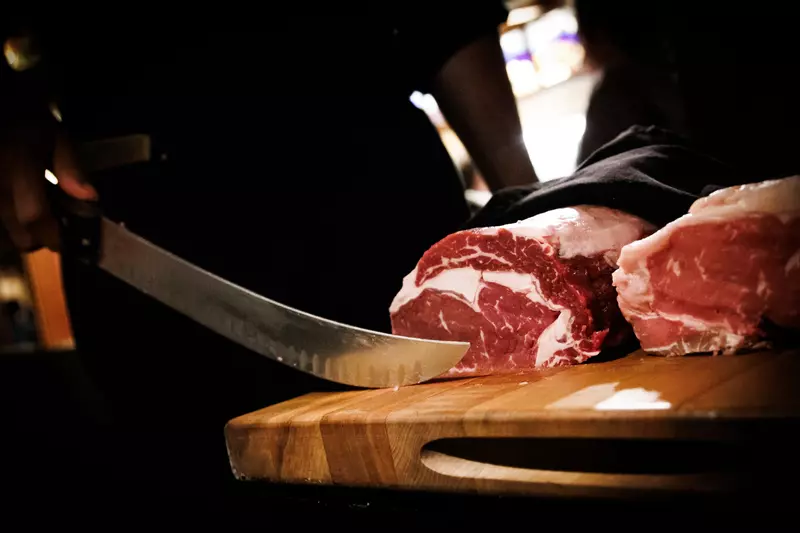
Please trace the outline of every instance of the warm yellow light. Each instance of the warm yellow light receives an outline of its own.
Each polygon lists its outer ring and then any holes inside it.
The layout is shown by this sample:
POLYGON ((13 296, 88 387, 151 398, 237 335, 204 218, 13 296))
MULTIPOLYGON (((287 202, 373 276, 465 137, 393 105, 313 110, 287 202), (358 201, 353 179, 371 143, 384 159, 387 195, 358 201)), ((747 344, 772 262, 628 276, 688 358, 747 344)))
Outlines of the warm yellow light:
POLYGON ((3 51, 6 61, 13 70, 18 71, 24 71, 36 65, 40 59, 33 49, 31 40, 26 37, 13 37, 6 40, 3 45, 3 51))
POLYGON ((58 122, 62 122, 63 119, 60 110, 56 104, 52 102, 49 106, 49 109, 52 115, 56 120, 58 122))
POLYGON ((19 56, 13 46, 8 40, 4 44, 4 53, 6 60, 11 67, 11 68, 16 70, 17 66, 19 63, 19 56))

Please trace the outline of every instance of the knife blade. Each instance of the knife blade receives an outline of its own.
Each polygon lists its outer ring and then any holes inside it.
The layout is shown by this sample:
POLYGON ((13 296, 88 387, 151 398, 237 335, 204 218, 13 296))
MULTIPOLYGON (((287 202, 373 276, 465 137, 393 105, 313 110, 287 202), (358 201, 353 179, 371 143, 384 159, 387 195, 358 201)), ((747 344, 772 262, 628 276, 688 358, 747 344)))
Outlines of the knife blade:
POLYGON ((312 315, 257 294, 200 268, 155 245, 116 223, 100 215, 98 206, 75 200, 59 192, 63 251, 89 262, 164 304, 236 343, 273 360, 330 381, 366 388, 397 387, 419 383, 441 375, 458 363, 469 347, 469 343, 427 340, 399 336, 363 329, 312 315))

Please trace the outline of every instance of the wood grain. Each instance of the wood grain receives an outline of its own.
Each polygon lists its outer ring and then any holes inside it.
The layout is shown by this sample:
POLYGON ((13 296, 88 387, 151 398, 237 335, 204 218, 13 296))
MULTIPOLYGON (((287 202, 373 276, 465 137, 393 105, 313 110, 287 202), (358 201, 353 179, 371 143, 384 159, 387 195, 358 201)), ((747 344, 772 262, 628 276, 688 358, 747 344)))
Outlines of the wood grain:
POLYGON ((445 381, 397 389, 311 394, 233 419, 225 428, 232 469, 238 478, 290 482, 409 488, 489 493, 626 496, 654 493, 727 491, 736 487, 752 465, 746 458, 757 457, 755 430, 763 444, 781 438, 800 413, 800 393, 794 385, 800 373, 800 351, 792 350, 734 356, 661 358, 637 352, 619 360, 527 374, 445 381))
POLYGON ((35 252, 23 254, 23 260, 33 299, 39 342, 42 348, 49 350, 54 349, 74 349, 74 339, 65 299, 59 253, 46 249, 40 249, 35 252))

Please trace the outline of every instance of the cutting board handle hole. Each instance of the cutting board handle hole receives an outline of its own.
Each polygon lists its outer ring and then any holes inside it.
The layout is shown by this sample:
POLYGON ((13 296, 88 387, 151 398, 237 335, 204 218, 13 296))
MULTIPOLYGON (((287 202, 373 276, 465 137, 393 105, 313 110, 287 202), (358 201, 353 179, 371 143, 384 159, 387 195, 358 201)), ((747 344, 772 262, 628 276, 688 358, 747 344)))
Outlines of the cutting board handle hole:
POLYGON ((687 475, 738 471, 742 466, 742 459, 749 456, 742 443, 710 441, 694 441, 639 439, 548 438, 448 438, 429 442, 421 449, 421 460, 428 468, 450 476, 454 468, 475 468, 481 465, 544 471, 609 474, 687 475))

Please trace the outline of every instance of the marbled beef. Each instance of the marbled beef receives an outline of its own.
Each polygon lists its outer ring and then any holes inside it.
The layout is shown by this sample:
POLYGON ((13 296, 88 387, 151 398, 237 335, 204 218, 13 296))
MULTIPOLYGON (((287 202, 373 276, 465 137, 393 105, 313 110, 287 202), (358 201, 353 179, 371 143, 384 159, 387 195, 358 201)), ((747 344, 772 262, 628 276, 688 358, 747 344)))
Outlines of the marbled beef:
POLYGON ((579 363, 599 353, 602 346, 618 342, 630 330, 619 312, 611 279, 620 250, 624 245, 648 235, 654 228, 642 219, 613 209, 592 205, 552 210, 511 225, 466 230, 450 235, 430 248, 407 277, 390 308, 394 334, 431 339, 468 341, 472 346, 460 363, 450 371, 449 375, 481 375, 579 363))

